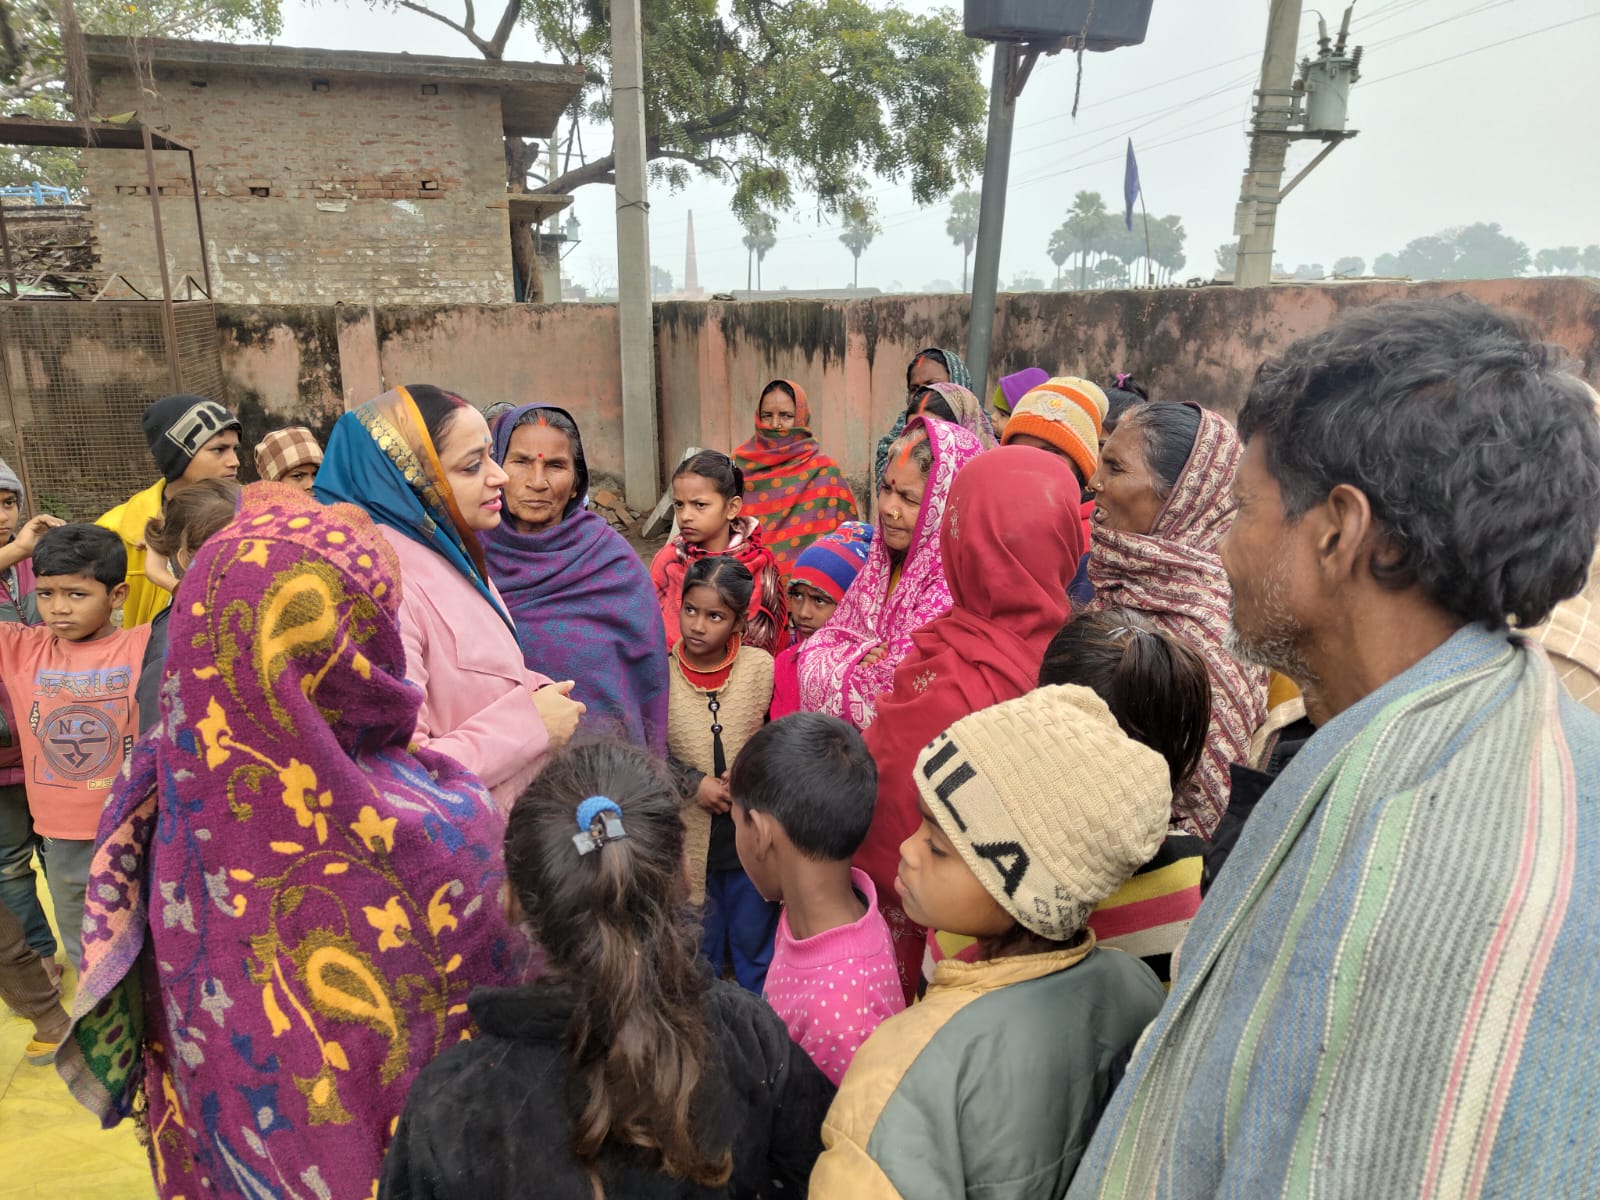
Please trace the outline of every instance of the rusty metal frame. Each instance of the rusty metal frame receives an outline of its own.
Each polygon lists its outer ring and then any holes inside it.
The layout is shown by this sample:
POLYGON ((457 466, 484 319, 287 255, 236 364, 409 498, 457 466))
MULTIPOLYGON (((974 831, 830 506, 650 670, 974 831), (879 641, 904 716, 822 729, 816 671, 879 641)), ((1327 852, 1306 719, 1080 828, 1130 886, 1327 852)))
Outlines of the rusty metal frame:
MULTIPOLYGON (((164 302, 172 302, 164 249, 164 232, 159 205, 159 188, 155 178, 154 157, 155 150, 179 152, 187 155, 195 221, 206 297, 211 298, 212 282, 205 240, 200 190, 194 150, 140 124, 85 123, 24 118, 0 118, 0 145, 60 148, 143 150, 154 223, 154 233, 163 282, 164 302)), ((20 298, 3 208, 0 204, 0 248, 4 254, 5 274, 12 299, 20 298)))
MULTIPOLYGON (((198 243, 207 300, 212 298, 212 281, 205 241, 200 191, 193 149, 151 130, 147 125, 59 121, 25 118, 0 118, 0 145, 63 148, 143 150, 154 228, 154 236, 162 285, 162 323, 165 336, 167 364, 174 392, 183 389, 171 280, 165 253, 165 242, 154 156, 156 150, 181 152, 187 154, 198 243)), ((22 425, 16 413, 7 355, 0 351, 0 380, 4 381, 6 415, 15 434, 22 481, 29 495, 36 495, 30 478, 22 425)), ((3 205, 0 203, 0 246, 11 301, 21 298, 3 205)), ((111 279, 119 278, 148 303, 148 297, 118 272, 111 279)), ((99 301, 111 285, 110 279, 90 301, 99 301)), ((185 281, 193 288, 193 276, 185 274, 185 281)))

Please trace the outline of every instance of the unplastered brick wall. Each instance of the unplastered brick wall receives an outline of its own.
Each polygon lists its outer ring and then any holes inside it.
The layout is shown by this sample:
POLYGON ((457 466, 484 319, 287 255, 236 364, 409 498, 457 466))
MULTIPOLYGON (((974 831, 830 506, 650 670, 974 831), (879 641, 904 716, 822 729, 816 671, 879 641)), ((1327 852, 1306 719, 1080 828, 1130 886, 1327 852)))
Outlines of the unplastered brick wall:
MULTIPOLYGON (((236 303, 277 304, 341 301, 388 303, 510 302, 513 295, 500 97, 493 90, 394 77, 354 80, 289 74, 193 70, 156 73, 157 100, 140 97, 131 74, 109 74, 96 79, 97 102, 102 111, 140 110, 140 117, 195 151, 204 226, 216 300, 236 303)), ((119 272, 141 290, 158 296, 160 284, 148 182, 142 153, 101 150, 87 154, 86 172, 106 273, 119 272)), ((186 156, 157 153, 157 185, 169 266, 175 286, 185 274, 203 279, 186 156)))

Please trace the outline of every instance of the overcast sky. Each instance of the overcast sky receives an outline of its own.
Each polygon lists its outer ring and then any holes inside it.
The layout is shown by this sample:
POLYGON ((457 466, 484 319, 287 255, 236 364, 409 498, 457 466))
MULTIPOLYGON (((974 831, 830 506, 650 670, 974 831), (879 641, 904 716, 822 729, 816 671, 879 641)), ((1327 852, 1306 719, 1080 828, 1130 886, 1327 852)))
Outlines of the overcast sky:
MULTIPOLYGON (((1362 80, 1352 90, 1350 125, 1361 134, 1338 148, 1286 201, 1278 222, 1277 259, 1289 267, 1356 254, 1369 262, 1413 238, 1472 221, 1496 221, 1531 248, 1600 242, 1600 162, 1588 125, 1600 99, 1600 0, 1358 0, 1352 40, 1365 46, 1362 80)), ((1151 217, 1179 213, 1188 234, 1186 275, 1212 273, 1215 246, 1232 238, 1233 211, 1248 150, 1245 134, 1265 31, 1269 0, 1156 0, 1144 45, 1085 57, 1080 115, 1070 117, 1075 65, 1070 55, 1040 61, 1018 103, 1001 269, 1002 284, 1025 272, 1052 279, 1046 244, 1080 188, 1100 191, 1112 208, 1120 207, 1125 139, 1133 139, 1151 217)), ((916 291, 934 279, 961 280, 961 252, 945 235, 946 202, 918 210, 904 182, 885 181, 877 194, 884 231, 861 258, 861 285, 916 291)), ((701 286, 713 291, 744 287, 747 259, 724 184, 703 179, 678 194, 652 193, 652 259, 683 280, 686 214, 693 209, 701 286)), ((373 12, 357 0, 285 0, 282 45, 467 54, 471 48, 453 32, 415 13, 373 12)), ((766 288, 848 287, 852 259, 833 228, 805 200, 782 221, 763 273, 766 288)), ((576 206, 584 237, 567 260, 567 275, 585 286, 615 278, 613 190, 596 186, 580 189, 576 206)), ((535 38, 519 29, 507 57, 543 59, 535 38)), ((609 130, 593 129, 584 138, 591 155, 609 150, 609 130)), ((1314 154, 1316 142, 1291 149, 1290 172, 1314 154)), ((1302 47, 1311 46, 1316 23, 1308 2, 1302 47)), ((911 10, 935 11, 936 0, 901 0, 911 10)), ((1341 14, 1328 0, 1330 25, 1341 14)), ((982 160, 971 163, 976 188, 982 160)))

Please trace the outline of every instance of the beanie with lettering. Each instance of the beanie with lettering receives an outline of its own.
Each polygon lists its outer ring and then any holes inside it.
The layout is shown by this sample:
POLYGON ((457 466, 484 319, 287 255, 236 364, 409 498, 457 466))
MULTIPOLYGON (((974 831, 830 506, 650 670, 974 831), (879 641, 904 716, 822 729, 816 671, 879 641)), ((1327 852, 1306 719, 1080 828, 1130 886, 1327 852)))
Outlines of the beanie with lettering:
POLYGON ((153 457, 165 480, 170 483, 181 478, 190 463, 208 441, 226 429, 243 430, 239 419, 220 402, 196 395, 181 394, 164 397, 147 407, 142 419, 143 431, 153 457))
POLYGON ((1172 794, 1168 767, 1162 755, 1126 736, 1104 702, 1089 688, 1069 685, 1046 687, 963 718, 929 744, 918 758, 914 778, 928 809, 986 891, 1023 926, 1048 939, 1067 942, 1083 927, 1091 911, 1153 857, 1167 832, 1172 794))

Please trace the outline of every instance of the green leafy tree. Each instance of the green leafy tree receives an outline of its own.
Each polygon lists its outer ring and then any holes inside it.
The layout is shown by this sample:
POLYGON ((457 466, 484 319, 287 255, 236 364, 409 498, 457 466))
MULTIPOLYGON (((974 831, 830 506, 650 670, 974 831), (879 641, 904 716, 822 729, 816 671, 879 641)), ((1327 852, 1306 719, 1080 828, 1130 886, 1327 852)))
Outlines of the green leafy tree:
POLYGON ((1533 265, 1543 270, 1545 261, 1554 264, 1570 260, 1553 250, 1552 258, 1540 259, 1532 255, 1525 244, 1505 233, 1497 223, 1478 223, 1414 239, 1397 253, 1379 256, 1374 265, 1378 274, 1406 276, 1417 279, 1483 279, 1521 276, 1533 265))
MULTIPOLYGON (((67 79, 68 50, 55 6, 47 0, 27 0, 19 4, 0 3, 0 99, 7 113, 49 119, 116 115, 74 112, 67 79)), ((130 37, 209 38, 257 37, 268 40, 281 30, 280 0, 78 0, 71 8, 82 32, 130 37)), ((0 181, 7 185, 36 181, 76 189, 82 176, 80 152, 44 148, 6 148, 0 151, 0 181)))
POLYGON ((1450 237, 1442 235, 1431 235, 1411 240, 1394 258, 1394 274, 1420 279, 1433 279, 1446 278, 1457 256, 1456 246, 1450 237))
POLYGON ((1580 257, 1582 269, 1590 275, 1600 275, 1600 244, 1591 244, 1583 248, 1580 257))
POLYGON ((968 267, 970 256, 978 234, 981 197, 979 193, 969 190, 957 194, 952 198, 951 212, 946 225, 947 233, 955 244, 963 249, 963 265, 962 290, 967 291, 969 278, 968 267))
POLYGON ((875 219, 869 207, 862 205, 844 213, 843 228, 839 239, 852 253, 854 264, 852 288, 859 288, 859 259, 877 235, 882 232, 881 226, 875 219))
POLYGON ((675 282, 672 272, 667 268, 657 265, 651 265, 651 279, 652 295, 658 297, 670 294, 675 289, 675 282))
POLYGON ((1302 281, 1319 281, 1326 277, 1327 272, 1323 264, 1300 264, 1293 273, 1293 278, 1302 281))
POLYGON ((1484 279, 1520 276, 1530 267, 1531 255, 1525 244, 1508 235, 1496 223, 1479 223, 1455 230, 1450 233, 1456 254, 1443 277, 1457 279, 1484 279))
POLYGON ((747 250, 747 290, 750 290, 750 273, 752 261, 754 265, 756 289, 760 288, 760 267, 766 254, 775 246, 777 221, 773 215, 759 210, 745 218, 746 232, 742 240, 747 250))
POLYGON ((1333 265, 1332 271, 1335 276, 1346 277, 1359 277, 1365 273, 1365 260, 1358 256, 1345 256, 1336 260, 1333 265))
POLYGON ((1114 257, 1108 256, 1096 264, 1092 270, 1090 277, 1095 286, 1101 288, 1113 288, 1125 286, 1127 282, 1127 267, 1114 257))
POLYGON ((1045 290, 1046 286, 1043 280, 1027 271, 1021 271, 1012 283, 1010 289, 1014 292, 1028 292, 1045 290))
MULTIPOLYGON (((701 0, 642 0, 641 27, 646 74, 646 150, 654 182, 681 189, 695 171, 733 183, 735 212, 742 218, 760 209, 786 211, 807 195, 827 214, 839 214, 870 197, 869 175, 908 182, 916 203, 931 204, 950 192, 981 158, 987 94, 978 71, 983 44, 960 36, 960 20, 947 9, 925 14, 867 0, 736 0, 728 5, 701 0)), ((449 0, 366 0, 376 7, 404 8, 434 19, 463 37, 488 60, 502 59, 512 30, 525 23, 561 62, 585 66, 588 82, 572 116, 610 123, 610 23, 608 6, 600 0, 506 0, 483 27, 470 1, 462 15, 449 0)), ((566 163, 556 175, 527 190, 567 194, 583 186, 614 183, 615 154, 609 152, 583 164, 566 163)), ((513 153, 514 166, 532 166, 532 156, 513 153)), ((528 170, 511 178, 514 187, 528 184, 528 170)))
POLYGON ((1538 271, 1540 275, 1552 275, 1556 274, 1571 275, 1577 274, 1582 265, 1582 251, 1576 246, 1551 246, 1545 250, 1533 255, 1533 269, 1538 271))
POLYGON ((1230 274, 1236 270, 1238 245, 1236 241, 1221 243, 1215 250, 1214 254, 1219 273, 1230 274))
MULTIPOLYGON (((641 0, 641 31, 646 74, 646 151, 652 183, 676 192, 696 173, 733 183, 733 209, 742 221, 755 211, 787 211, 809 196, 824 214, 836 215, 870 198, 871 176, 907 183, 917 204, 931 204, 951 192, 982 157, 987 92, 977 71, 984 45, 961 36, 959 19, 947 9, 925 15, 868 0, 641 0)), ((610 126, 610 15, 605 0, 506 0, 480 17, 470 0, 461 12, 452 0, 363 0, 372 7, 415 11, 451 29, 488 60, 502 60, 514 29, 526 24, 555 58, 585 67, 586 86, 570 113, 574 134, 583 118, 610 126)), ((552 179, 538 174, 539 145, 515 137, 507 140, 507 180, 512 190, 568 194, 583 186, 614 184, 615 151, 575 164, 569 154, 552 179)), ((513 223, 513 255, 521 269, 526 227, 513 223)))

